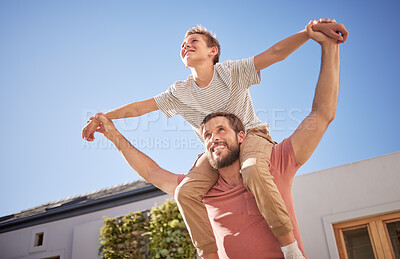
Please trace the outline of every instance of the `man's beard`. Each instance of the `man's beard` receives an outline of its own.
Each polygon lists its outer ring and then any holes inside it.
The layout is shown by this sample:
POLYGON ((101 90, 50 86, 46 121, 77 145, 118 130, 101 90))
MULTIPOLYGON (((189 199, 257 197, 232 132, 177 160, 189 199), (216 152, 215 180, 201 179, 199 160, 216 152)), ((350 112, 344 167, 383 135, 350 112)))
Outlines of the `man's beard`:
POLYGON ((234 147, 232 147, 228 144, 228 143, 224 141, 224 143, 229 151, 229 152, 226 156, 221 159, 215 158, 213 157, 212 152, 208 152, 208 159, 210 164, 213 168, 217 170, 221 168, 223 168, 229 166, 239 159, 239 154, 240 154, 238 141, 234 147))

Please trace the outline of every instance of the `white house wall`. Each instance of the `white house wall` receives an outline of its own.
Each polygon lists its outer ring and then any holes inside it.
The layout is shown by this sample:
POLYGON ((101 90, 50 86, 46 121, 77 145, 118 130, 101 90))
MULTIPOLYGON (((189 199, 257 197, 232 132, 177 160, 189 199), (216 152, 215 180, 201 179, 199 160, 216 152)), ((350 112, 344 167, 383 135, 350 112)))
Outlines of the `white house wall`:
POLYGON ((25 259, 36 259, 59 255, 61 259, 98 259, 99 237, 99 232, 104 216, 112 218, 122 216, 132 212, 147 210, 153 207, 155 203, 161 204, 172 196, 166 195, 162 195, 152 198, 143 200, 130 204, 120 206, 104 210, 73 217, 30 227, 0 234, 0 259, 24 258, 25 259), (47 239, 46 250, 37 252, 29 253, 32 231, 36 229, 45 229, 45 239, 47 239))
POLYGON ((330 258, 334 259, 338 258, 337 250, 331 224, 359 218, 397 211, 400 211, 400 151, 387 155, 340 166, 303 175, 295 176, 293 191, 295 209, 307 256, 310 259, 330 258))

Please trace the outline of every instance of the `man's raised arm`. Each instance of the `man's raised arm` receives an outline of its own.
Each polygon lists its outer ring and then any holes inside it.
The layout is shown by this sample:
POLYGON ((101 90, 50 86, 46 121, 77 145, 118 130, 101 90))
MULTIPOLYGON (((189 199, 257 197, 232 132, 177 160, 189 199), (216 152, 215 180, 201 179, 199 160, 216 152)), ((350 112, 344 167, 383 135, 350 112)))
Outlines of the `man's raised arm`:
POLYGON ((115 127, 111 120, 100 113, 95 115, 95 119, 101 121, 100 126, 97 131, 101 133, 108 139, 112 141, 131 167, 146 181, 153 184, 165 192, 173 196, 178 183, 178 175, 172 173, 163 169, 155 162, 150 158, 135 148, 131 144, 115 127))
POLYGON ((311 112, 302 122, 293 134, 291 139, 297 162, 304 164, 309 158, 315 150, 327 128, 335 116, 337 104, 339 87, 339 73, 340 69, 339 50, 339 45, 337 41, 330 38, 319 32, 312 31, 312 22, 307 27, 307 31, 310 37, 316 41, 321 45, 322 51, 321 70, 316 88, 311 112))

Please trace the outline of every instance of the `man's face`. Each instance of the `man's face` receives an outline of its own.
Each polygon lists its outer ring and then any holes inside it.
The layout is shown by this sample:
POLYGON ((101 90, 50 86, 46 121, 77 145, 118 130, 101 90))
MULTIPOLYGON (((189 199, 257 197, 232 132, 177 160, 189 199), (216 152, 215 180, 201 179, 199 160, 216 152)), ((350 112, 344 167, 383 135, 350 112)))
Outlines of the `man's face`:
POLYGON ((186 37, 181 46, 181 50, 180 52, 181 58, 184 64, 189 67, 193 67, 196 63, 203 62, 211 58, 212 59, 215 54, 213 54, 213 48, 207 46, 206 40, 204 35, 198 34, 193 34, 186 37))
POLYGON ((239 159, 239 143, 242 143, 244 139, 244 134, 245 133, 241 132, 237 135, 230 125, 229 120, 224 117, 215 117, 206 123, 202 132, 205 144, 205 150, 209 160, 210 164, 213 168, 218 169, 229 166, 239 159))

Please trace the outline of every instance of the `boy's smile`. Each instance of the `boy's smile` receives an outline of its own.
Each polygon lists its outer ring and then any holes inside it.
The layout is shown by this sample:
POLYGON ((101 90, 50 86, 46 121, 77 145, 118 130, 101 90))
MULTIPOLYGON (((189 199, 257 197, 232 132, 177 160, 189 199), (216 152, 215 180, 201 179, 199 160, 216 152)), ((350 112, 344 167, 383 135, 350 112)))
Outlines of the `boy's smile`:
POLYGON ((204 36, 200 34, 193 34, 186 37, 181 46, 181 50, 180 52, 181 58, 184 64, 189 67, 192 67, 197 64, 201 62, 201 63, 210 59, 210 51, 212 48, 207 46, 207 44, 204 36))

